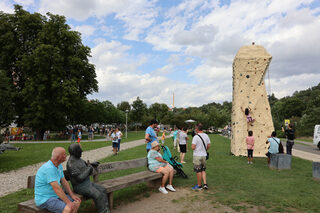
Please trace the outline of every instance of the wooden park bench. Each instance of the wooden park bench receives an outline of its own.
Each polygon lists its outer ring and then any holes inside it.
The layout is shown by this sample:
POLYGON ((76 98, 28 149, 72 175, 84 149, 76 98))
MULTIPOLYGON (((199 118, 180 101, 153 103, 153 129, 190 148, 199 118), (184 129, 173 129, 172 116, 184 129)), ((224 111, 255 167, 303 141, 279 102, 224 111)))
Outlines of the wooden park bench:
MULTIPOLYGON (((147 168, 147 158, 141 158, 137 159, 125 161, 113 162, 101 164, 94 170, 93 175, 93 181, 100 184, 106 189, 108 197, 110 211, 113 207, 113 192, 130 186, 145 182, 151 187, 159 186, 162 178, 162 174, 158 173, 150 172, 147 168), (146 165, 146 171, 139 172, 124 176, 107 180, 99 181, 99 175, 102 174, 114 171, 123 170, 141 167, 146 165)), ((33 199, 31 200, 25 201, 18 204, 18 212, 32 213, 39 212, 44 213, 49 211, 40 209, 36 206, 33 199)), ((34 188, 35 180, 35 176, 29 176, 28 179, 27 188, 34 188)), ((67 180, 69 180, 68 176, 65 169, 64 173, 67 180)), ((78 196, 83 200, 86 200, 86 198, 82 196, 78 196)))

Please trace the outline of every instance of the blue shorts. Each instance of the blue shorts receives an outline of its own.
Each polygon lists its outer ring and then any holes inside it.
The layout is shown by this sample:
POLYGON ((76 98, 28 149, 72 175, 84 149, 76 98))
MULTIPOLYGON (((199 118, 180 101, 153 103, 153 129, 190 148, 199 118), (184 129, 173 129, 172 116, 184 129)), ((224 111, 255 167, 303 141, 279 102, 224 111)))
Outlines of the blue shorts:
POLYGON ((113 148, 118 148, 118 143, 117 142, 113 142, 112 145, 113 148))
MULTIPOLYGON (((44 203, 39 206, 39 208, 44 209, 46 209, 50 211, 51 212, 58 213, 62 213, 66 205, 66 203, 59 198, 54 197, 50 198, 44 203)), ((68 195, 66 196, 70 199, 69 200, 73 202, 74 200, 68 195)))

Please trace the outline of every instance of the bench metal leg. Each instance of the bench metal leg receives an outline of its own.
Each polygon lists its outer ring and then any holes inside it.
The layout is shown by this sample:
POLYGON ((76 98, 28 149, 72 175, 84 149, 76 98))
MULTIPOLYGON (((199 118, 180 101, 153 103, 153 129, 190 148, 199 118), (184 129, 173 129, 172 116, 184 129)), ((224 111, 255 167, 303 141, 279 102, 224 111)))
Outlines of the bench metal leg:
POLYGON ((108 196, 109 208, 110 212, 113 208, 113 192, 111 192, 107 194, 108 196))

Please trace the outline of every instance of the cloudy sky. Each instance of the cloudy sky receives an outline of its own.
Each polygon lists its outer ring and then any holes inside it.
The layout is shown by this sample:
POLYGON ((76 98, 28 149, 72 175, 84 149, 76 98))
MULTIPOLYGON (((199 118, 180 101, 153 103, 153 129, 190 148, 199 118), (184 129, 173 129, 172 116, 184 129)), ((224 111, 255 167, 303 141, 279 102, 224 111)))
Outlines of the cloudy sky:
POLYGON ((89 60, 96 66, 97 79, 99 83, 99 92, 89 96, 90 99, 109 100, 116 104, 122 101, 128 101, 132 103, 138 96, 149 105, 156 102, 172 106, 172 94, 175 93, 175 107, 198 106, 212 102, 232 101, 232 62, 239 48, 244 45, 250 45, 253 40, 256 44, 264 46, 273 57, 268 74, 265 79, 268 93, 273 93, 279 98, 290 95, 295 91, 309 88, 320 83, 320 0, 103 0, 0 0, 0 10, 9 13, 13 13, 13 4, 22 4, 27 11, 34 12, 59 14, 67 17, 67 23, 75 30, 81 32, 83 43, 91 48, 93 57, 89 60))

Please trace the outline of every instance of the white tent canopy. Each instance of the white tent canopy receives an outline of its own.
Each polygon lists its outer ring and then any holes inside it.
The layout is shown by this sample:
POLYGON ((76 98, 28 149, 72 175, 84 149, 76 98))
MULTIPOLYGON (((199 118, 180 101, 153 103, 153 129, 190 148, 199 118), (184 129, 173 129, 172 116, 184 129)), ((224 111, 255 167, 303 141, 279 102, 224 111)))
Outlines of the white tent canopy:
POLYGON ((190 119, 188 120, 186 120, 185 123, 195 123, 197 121, 190 119))

